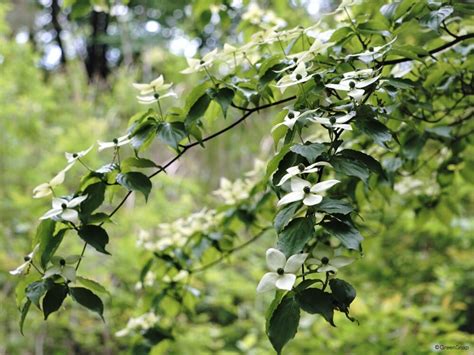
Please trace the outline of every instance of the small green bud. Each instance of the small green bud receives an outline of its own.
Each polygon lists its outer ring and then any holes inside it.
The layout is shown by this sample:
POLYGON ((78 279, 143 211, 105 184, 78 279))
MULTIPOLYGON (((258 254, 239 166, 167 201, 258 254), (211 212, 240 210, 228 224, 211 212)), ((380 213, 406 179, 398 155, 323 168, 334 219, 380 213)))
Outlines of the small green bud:
POLYGON ((60 259, 59 263, 62 267, 63 266, 66 264, 66 261, 63 259, 60 259))
POLYGON ((293 119, 294 118, 294 114, 295 113, 292 112, 288 113, 287 117, 288 115, 288 118, 293 119))
POLYGON ((327 257, 323 257, 321 260, 322 264, 327 265, 329 263, 329 259, 327 257))
POLYGON ((300 74, 298 74, 295 76, 296 80, 301 80, 302 79, 302 75, 300 74))
POLYGON ((67 208, 67 204, 66 203, 62 203, 61 206, 61 207, 63 210, 67 208))
POLYGON ((31 258, 27 255, 28 256, 24 256, 24 261, 27 262, 31 260, 31 258))
POLYGON ((305 168, 304 164, 300 163, 299 165, 298 163, 298 169, 301 173, 302 172, 306 169, 305 168))
POLYGON ((352 89, 355 88, 356 84, 354 81, 350 81, 349 83, 349 87, 352 89))
POLYGON ((119 139, 115 138, 111 141, 115 144, 118 144, 118 140, 119 139))
POLYGON ((161 96, 157 93, 153 93, 155 94, 153 95, 155 99, 157 99, 161 96))
POLYGON ((331 125, 334 125, 336 122, 336 118, 335 117, 331 117, 329 120, 331 125))
POLYGON ((308 194, 309 192, 310 194, 310 187, 309 186, 305 186, 303 189, 304 193, 308 194))
POLYGON ((282 268, 278 268, 277 271, 278 276, 279 275, 283 275, 284 273, 284 269, 282 268))
POLYGON ((205 61, 204 60, 200 60, 200 65, 204 65, 205 63, 205 61))
POLYGON ((78 154, 77 153, 73 153, 72 156, 73 158, 77 158, 78 156, 78 154))

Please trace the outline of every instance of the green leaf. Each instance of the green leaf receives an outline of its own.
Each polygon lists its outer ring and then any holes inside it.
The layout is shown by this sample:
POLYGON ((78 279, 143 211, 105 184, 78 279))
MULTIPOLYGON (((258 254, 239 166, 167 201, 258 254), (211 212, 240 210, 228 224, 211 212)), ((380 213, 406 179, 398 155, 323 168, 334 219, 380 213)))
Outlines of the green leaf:
POLYGON ((356 160, 350 159, 340 156, 333 156, 330 162, 336 171, 337 172, 349 176, 357 177, 365 183, 367 184, 370 173, 364 164, 356 160))
POLYGON ((116 180, 119 184, 132 191, 138 191, 144 194, 146 202, 152 187, 152 184, 149 178, 145 175, 139 172, 129 172, 127 173, 122 173, 117 175, 116 180))
POLYGON ((359 151, 354 150, 350 149, 344 149, 339 153, 343 156, 347 158, 357 160, 361 162, 370 170, 376 174, 383 177, 385 176, 384 170, 379 162, 371 156, 359 151))
POLYGON ((326 152, 327 149, 325 145, 320 143, 312 143, 310 144, 298 144, 294 145, 289 149, 293 152, 302 156, 306 158, 310 164, 315 162, 318 157, 324 152, 326 152))
POLYGON ((153 140, 155 136, 156 132, 156 120, 150 117, 147 120, 137 125, 133 131, 132 136, 130 143, 135 150, 138 151, 147 147, 153 140))
POLYGON ((300 316, 300 308, 298 303, 293 296, 287 296, 281 301, 271 315, 267 332, 267 335, 277 353, 280 354, 282 349, 290 340, 294 338, 297 332, 300 316))
POLYGON ((55 227, 55 222, 51 220, 43 220, 38 227, 36 236, 35 237, 35 243, 39 243, 38 251, 36 256, 39 260, 41 267, 45 270, 48 263, 51 258, 55 253, 62 241, 67 229, 62 229, 54 235, 55 227))
POLYGON ((267 165, 265 179, 268 179, 276 170, 281 161, 288 152, 290 150, 291 144, 286 144, 288 145, 283 146, 277 154, 269 161, 267 165))
POLYGON ((23 336, 24 334, 23 332, 24 322, 29 311, 31 305, 31 301, 28 299, 25 303, 21 309, 20 320, 19 322, 20 332, 23 336))
POLYGON ((142 158, 130 157, 122 161, 122 168, 136 167, 139 168, 153 168, 158 167, 154 162, 148 159, 142 158))
POLYGON ((47 292, 52 285, 52 280, 50 279, 44 279, 46 280, 42 280, 36 281, 30 284, 26 287, 26 295, 29 300, 39 308, 40 308, 40 300, 43 295, 47 292))
POLYGON ((67 287, 63 284, 53 284, 46 294, 44 298, 42 303, 43 307, 44 319, 46 320, 50 314, 57 311, 61 306, 63 302, 67 295, 67 287))
POLYGON ((235 93, 235 91, 229 88, 216 89, 212 88, 208 90, 209 96, 219 104, 222 109, 224 116, 225 117, 226 117, 228 108, 231 104, 233 100, 235 93))
POLYGON ((292 220, 279 235, 277 245, 278 249, 279 249, 288 257, 297 253, 301 252, 306 243, 312 236, 314 232, 314 218, 310 217, 300 217, 292 220))
POLYGON ((414 130, 410 130, 403 135, 402 142, 402 153, 405 158, 409 160, 416 160, 420 154, 427 140, 427 134, 423 133, 421 134, 414 130))
POLYGON ((452 14, 454 10, 452 6, 441 6, 438 10, 432 11, 420 19, 419 24, 424 27, 427 27, 438 33, 440 26, 444 20, 452 14))
POLYGON ((186 127, 190 126, 194 123, 201 117, 203 116, 209 105, 211 101, 210 97, 205 93, 191 106, 186 117, 185 122, 186 127))
POLYGON ((142 335, 144 338, 148 340, 151 345, 155 345, 166 339, 174 339, 171 333, 168 331, 158 326, 154 326, 145 330, 142 335))
POLYGON ((90 216, 87 221, 87 223, 91 224, 102 223, 110 220, 110 219, 109 215, 105 213, 100 212, 90 216))
POLYGON ((334 300, 331 294, 316 288, 308 288, 297 294, 297 300, 301 308, 306 312, 312 314, 319 314, 325 318, 325 320, 335 327, 333 319, 334 313, 334 300))
POLYGON ((354 210, 350 203, 347 202, 342 200, 333 199, 326 197, 324 197, 322 201, 322 202, 315 206, 319 212, 320 211, 325 212, 331 214, 341 214, 345 215, 350 213, 354 210))
POLYGON ((81 217, 83 216, 87 217, 91 215, 97 208, 101 206, 104 200, 106 186, 103 182, 99 182, 90 185, 85 189, 83 195, 87 195, 87 199, 81 203, 81 217))
POLYGON ((279 232, 283 229, 294 216, 297 210, 301 207, 301 203, 296 202, 296 203, 287 204, 279 211, 275 217, 274 221, 274 225, 275 229, 279 232))
POLYGON ((99 283, 93 280, 79 276, 76 276, 76 280, 84 286, 94 291, 101 293, 109 294, 110 295, 109 291, 106 290, 104 286, 103 286, 99 283))
POLYGON ((100 298, 95 294, 87 288, 79 287, 70 287, 69 290, 72 297, 76 302, 88 309, 98 314, 104 322, 103 313, 104 307, 102 302, 100 298))
POLYGON ((375 119, 375 114, 369 106, 365 105, 358 110, 356 118, 354 121, 355 127, 364 134, 368 136, 372 139, 379 145, 387 149, 386 142, 392 140, 392 134, 390 130, 382 123, 375 119))
POLYGON ((86 225, 79 229, 78 233, 81 239, 82 239, 97 250, 99 252, 110 255, 110 253, 104 249, 107 244, 108 244, 109 240, 108 234, 102 227, 94 225, 86 225))
POLYGON ((356 291, 352 285, 345 281, 340 279, 335 278, 330 280, 329 283, 333 296, 338 303, 339 308, 344 312, 348 310, 348 308, 355 298, 356 296, 356 291))
POLYGON ((179 142, 186 137, 185 125, 181 122, 164 122, 159 125, 157 129, 158 133, 158 138, 178 151, 179 146, 179 142))
POLYGON ((361 242, 363 238, 359 232, 353 224, 349 216, 341 216, 341 219, 332 218, 328 220, 324 220, 320 225, 329 233, 339 239, 346 248, 356 250, 361 250, 361 242), (346 219, 342 219, 343 217, 346 219))

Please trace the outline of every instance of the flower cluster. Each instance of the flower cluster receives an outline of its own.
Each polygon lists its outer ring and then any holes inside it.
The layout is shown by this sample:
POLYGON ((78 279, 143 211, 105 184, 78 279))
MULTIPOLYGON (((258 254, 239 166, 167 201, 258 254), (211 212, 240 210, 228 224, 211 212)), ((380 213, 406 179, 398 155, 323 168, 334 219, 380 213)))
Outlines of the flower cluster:
POLYGON ((133 332, 137 331, 141 331, 149 329, 156 325, 160 321, 160 317, 153 312, 149 312, 139 316, 130 318, 125 328, 115 333, 115 336, 119 337, 123 337, 128 335, 133 332))
POLYGON ((287 259, 283 252, 277 249, 273 248, 268 249, 266 253, 266 259, 267 265, 271 272, 265 273, 261 279, 257 287, 257 293, 265 292, 277 289, 289 291, 293 288, 298 274, 305 262, 310 266, 316 265, 315 273, 328 273, 335 274, 339 268, 346 266, 352 263, 356 259, 345 256, 335 256, 334 250, 330 247, 322 244, 316 247, 313 251, 310 258, 308 258, 309 253, 301 253, 292 255, 287 259))
POLYGON ((163 223, 158 226, 156 232, 152 233, 142 230, 139 233, 137 240, 137 245, 151 251, 160 251, 172 246, 179 247, 184 245, 189 238, 197 233, 208 233, 214 229, 219 223, 223 216, 215 210, 204 209, 185 218, 181 218, 176 220, 171 223, 163 223))

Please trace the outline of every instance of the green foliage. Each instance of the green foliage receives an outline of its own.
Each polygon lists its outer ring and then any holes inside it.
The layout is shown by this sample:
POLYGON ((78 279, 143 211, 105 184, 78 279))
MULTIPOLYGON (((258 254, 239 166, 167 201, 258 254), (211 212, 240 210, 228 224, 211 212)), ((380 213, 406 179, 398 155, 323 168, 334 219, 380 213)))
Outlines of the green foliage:
MULTIPOLYGON (((97 337, 85 336, 83 327, 68 327, 67 310, 80 305, 103 317, 106 305, 119 345, 109 345, 108 352, 128 350, 134 353, 268 352, 271 344, 277 353, 344 352, 405 353, 422 344, 429 352, 431 339, 441 342, 468 342, 472 324, 465 310, 472 306, 467 270, 472 263, 466 250, 472 247, 472 136, 472 21, 459 4, 401 1, 388 3, 380 0, 370 3, 344 4, 310 28, 268 30, 279 23, 277 16, 247 3, 240 13, 223 2, 196 1, 190 8, 199 26, 221 22, 222 28, 232 28, 231 14, 240 21, 238 38, 246 40, 238 47, 229 46, 188 61, 189 79, 176 72, 181 63, 166 57, 172 68, 145 63, 143 68, 163 68, 167 78, 136 86, 139 103, 151 105, 147 111, 138 112, 127 71, 118 74, 110 93, 97 94, 93 104, 68 87, 75 73, 43 85, 31 51, 0 37, 3 46, 0 61, 2 140, 2 186, 14 186, 1 192, 1 228, 8 248, 31 250, 11 243, 9 235, 30 241, 31 219, 47 206, 25 197, 36 182, 48 181, 36 188, 52 198, 53 208, 43 214, 34 238, 32 253, 11 273, 23 277, 15 289, 22 333, 28 311, 41 309, 45 318, 58 311, 53 323, 59 337, 80 339, 84 352, 96 351, 97 337), (83 149, 84 143, 106 135, 122 123, 105 118, 109 113, 129 120, 128 129, 109 142, 99 142, 100 159, 83 149), (266 315, 266 331, 254 325, 264 323, 262 305, 271 299, 253 300, 259 276, 259 290, 278 289, 266 315), (210 186, 193 185, 193 181, 214 181, 223 174, 236 177, 234 183, 224 178, 215 194, 224 202, 219 205, 210 198, 210 186), (264 150, 251 173, 243 173, 250 163, 272 135, 275 152, 264 150), (77 152, 66 154, 67 163, 48 156, 53 150, 77 152), (168 77, 177 83, 179 99, 173 99, 168 77), (205 147, 209 162, 191 153, 205 147), (179 159, 186 179, 177 178, 175 167, 179 159), (214 267, 223 262, 235 263, 234 271, 214 267), (386 334, 407 334, 396 345, 386 334), (320 315, 337 330, 306 315, 320 315), (105 305, 96 293, 114 295, 114 302, 104 298, 105 305), (204 204, 212 207, 189 215, 191 210, 204 204), (133 198, 142 193, 149 209, 133 198), (269 273, 262 272, 266 248, 269 273), (357 329, 343 318, 362 321, 357 329), (264 122, 266 117, 273 117, 273 129, 264 122), (88 244, 100 253, 86 253, 88 244), (281 255, 273 257, 275 244, 281 255), (176 222, 160 223, 177 217, 176 222)), ((71 1, 62 4, 71 10, 71 20, 87 16, 92 8, 107 7, 103 2, 71 1)), ((291 5, 275 2, 277 14, 291 13, 291 5)), ((32 315, 29 330, 37 324, 32 315)))

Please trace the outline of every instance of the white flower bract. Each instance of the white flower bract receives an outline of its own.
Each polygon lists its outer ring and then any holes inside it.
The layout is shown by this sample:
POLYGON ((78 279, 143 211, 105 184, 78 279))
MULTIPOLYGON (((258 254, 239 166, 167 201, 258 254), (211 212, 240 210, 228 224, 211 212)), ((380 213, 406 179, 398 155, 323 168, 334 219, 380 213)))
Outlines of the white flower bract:
POLYGON ((257 287, 257 292, 266 292, 274 289, 291 290, 296 280, 296 274, 300 269, 308 255, 304 253, 292 255, 287 260, 283 253, 279 250, 274 248, 269 248, 266 253, 266 258, 267 266, 272 272, 264 274, 257 287))
POLYGON ((312 257, 307 260, 307 264, 313 264, 320 265, 317 270, 319 272, 337 272, 339 268, 343 267, 350 264, 354 262, 354 258, 343 256, 334 256, 334 250, 330 247, 326 245, 322 244, 318 244, 312 253, 312 257))
POLYGON ((52 209, 48 210, 42 217, 41 215, 40 220, 49 219, 49 218, 58 217, 64 220, 72 222, 76 222, 78 219, 78 212, 74 208, 79 206, 88 196, 87 195, 83 195, 69 200, 62 198, 54 198, 52 201, 52 209))
POLYGON ((323 197, 320 193, 327 190, 335 185, 341 181, 332 179, 317 183, 313 185, 309 182, 298 177, 294 177, 290 179, 291 185, 291 192, 282 197, 279 201, 277 205, 279 206, 290 203, 302 200, 304 204, 308 206, 312 206, 318 204, 322 201, 323 197))

